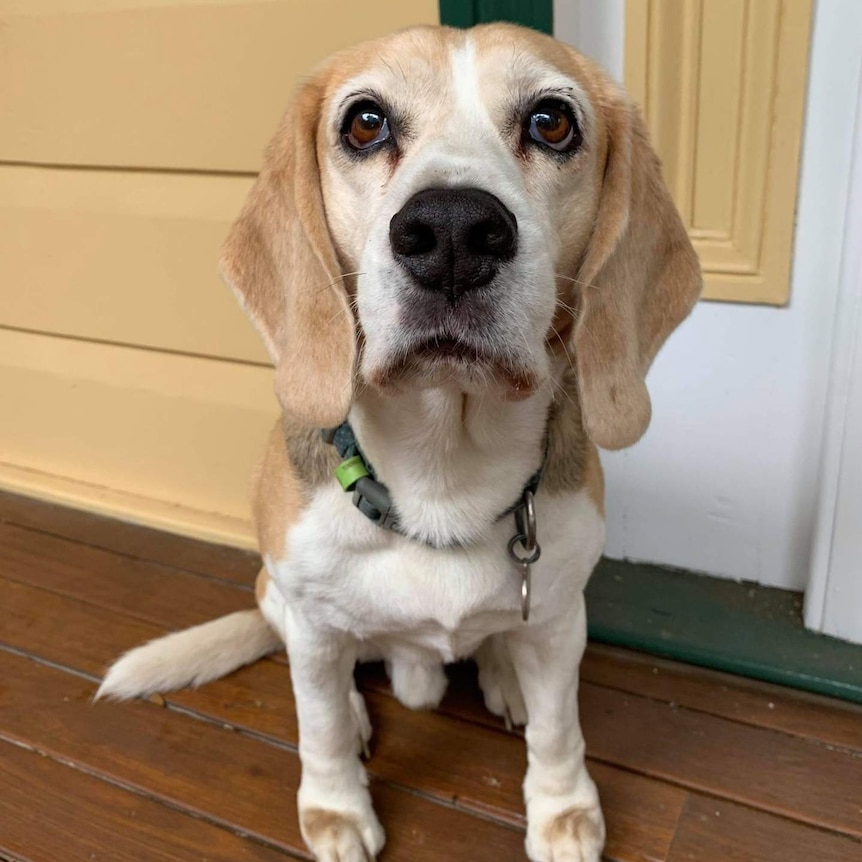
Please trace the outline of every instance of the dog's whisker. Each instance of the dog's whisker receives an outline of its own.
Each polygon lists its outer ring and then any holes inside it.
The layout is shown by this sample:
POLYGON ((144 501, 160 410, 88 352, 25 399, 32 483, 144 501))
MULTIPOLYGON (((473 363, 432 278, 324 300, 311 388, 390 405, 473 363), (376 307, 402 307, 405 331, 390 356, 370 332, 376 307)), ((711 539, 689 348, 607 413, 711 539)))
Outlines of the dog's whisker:
POLYGON ((555 278, 565 280, 575 284, 583 286, 598 290, 599 286, 594 284, 588 283, 560 273, 555 273, 555 278))
POLYGON ((556 302, 556 306, 563 309, 569 313, 574 319, 577 319, 579 312, 577 308, 566 303, 561 299, 557 298, 556 302))
POLYGON ((337 283, 353 276, 360 276, 364 274, 364 271, 355 271, 351 272, 347 272, 340 275, 325 283, 321 281, 311 286, 314 288, 320 288, 314 292, 319 293, 323 292, 337 283))

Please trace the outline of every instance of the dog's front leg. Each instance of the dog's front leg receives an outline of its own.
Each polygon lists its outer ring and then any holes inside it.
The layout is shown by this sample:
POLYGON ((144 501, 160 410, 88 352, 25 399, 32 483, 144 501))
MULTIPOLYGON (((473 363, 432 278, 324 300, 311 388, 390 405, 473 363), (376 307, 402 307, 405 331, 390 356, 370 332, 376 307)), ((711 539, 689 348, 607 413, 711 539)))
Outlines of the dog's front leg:
POLYGON ((287 611, 287 645, 299 725, 299 751, 302 767, 302 775, 298 798, 299 820, 303 837, 316 858, 322 862, 365 862, 376 857, 384 843, 384 834, 373 810, 365 770, 359 757, 365 731, 363 726, 364 704, 355 689, 353 674, 356 657, 356 645, 352 638, 342 633, 314 626, 299 613, 287 611))
POLYGON ((585 766, 585 745, 580 726, 577 701, 579 664, 586 644, 586 618, 583 596, 579 596, 576 609, 552 623, 512 630, 506 638, 527 710, 526 738, 528 749, 528 769, 524 784, 528 818, 527 853, 532 862, 599 862, 604 843, 605 830, 596 787, 585 766))

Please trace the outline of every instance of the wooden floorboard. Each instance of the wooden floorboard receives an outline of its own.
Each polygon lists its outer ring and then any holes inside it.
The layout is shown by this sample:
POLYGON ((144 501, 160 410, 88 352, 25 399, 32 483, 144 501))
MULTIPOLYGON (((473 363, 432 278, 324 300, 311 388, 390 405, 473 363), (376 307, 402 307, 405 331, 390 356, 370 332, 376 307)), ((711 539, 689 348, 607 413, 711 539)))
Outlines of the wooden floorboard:
MULTIPOLYGON (((0 651, 0 678, 10 695, 0 706, 0 736, 115 781, 180 810, 296 854, 304 854, 293 801, 298 787, 299 763, 295 752, 147 703, 91 705, 92 683, 21 657, 0 651)), ((466 814, 380 782, 372 782, 372 794, 386 829, 391 858, 433 860, 472 859, 481 862, 517 858, 522 842, 521 831, 466 814)))
POLYGON ((251 587, 244 587, 155 563, 134 558, 6 524, 0 524, 0 572, 4 578, 41 587, 60 594, 82 599, 130 616, 180 628, 239 609, 255 607, 251 587))
POLYGON ((110 550, 138 559, 161 563, 174 567, 231 580, 242 585, 252 584, 259 567, 259 555, 244 550, 216 545, 32 499, 21 495, 0 491, 0 521, 56 536, 68 538, 80 543, 110 550))
POLYGON ((858 862, 862 857, 862 845, 846 837, 828 833, 788 820, 770 816, 728 802, 692 796, 685 808, 667 862, 768 862, 858 862))
MULTIPOLYGON (((824 828, 862 837, 862 760, 856 752, 782 733, 686 709, 681 706, 581 681, 581 717, 589 757, 677 785, 694 792, 712 794, 824 828)), ((497 729, 499 723, 483 709, 480 696, 474 691, 470 696, 448 697, 441 708, 449 715, 497 729)), ((378 691, 387 685, 384 677, 374 668, 364 674, 365 686, 378 691)), ((836 715, 845 716, 845 704, 834 703, 836 715)), ((769 686, 763 702, 767 703, 773 687, 769 686)), ((467 669, 458 669, 458 675, 472 675, 467 669)))
MULTIPOLYGON (((522 825, 521 783, 526 762, 523 741, 515 735, 488 731, 470 721, 452 721, 438 713, 410 713, 387 693, 368 691, 367 700, 375 731, 370 772, 383 779, 419 790, 445 803, 516 825, 522 825), (441 761, 440 750, 451 753, 441 761)), ((8 611, 5 640, 10 647, 96 678, 112 655, 161 633, 158 627, 73 599, 49 593, 38 594, 32 587, 0 580, 0 602, 8 611), (53 621, 62 617, 68 625, 59 631, 53 621)), ((297 742, 296 712, 286 665, 265 660, 199 690, 164 695, 166 703, 208 719, 294 747, 297 742)), ((624 849, 633 843, 657 853, 666 851, 685 795, 679 790, 614 768, 597 766, 596 775, 609 817, 614 814, 611 847, 620 844, 618 859, 628 859, 624 849), (625 827, 618 842, 616 823, 625 827)), ((111 712, 117 706, 98 703, 93 709, 111 712)))
POLYGON ((602 645, 591 645, 582 664, 581 677, 586 681, 730 719, 740 722, 862 752, 862 706, 837 701, 822 696, 657 658, 628 650, 602 645))
MULTIPOLYGON (((308 858, 298 833, 293 799, 299 776, 295 709, 284 659, 266 660, 194 692, 166 695, 164 705, 90 703, 103 667, 124 650, 168 631, 251 605, 250 587, 258 564, 253 555, 206 545, 16 497, 0 493, 0 740, 0 757, 6 770, 0 782, 0 858, 36 862, 82 859, 241 859, 308 858)), ((590 647, 582 669, 581 708, 591 770, 599 786, 608 823, 607 859, 616 862, 862 860, 862 709, 830 700, 606 647, 590 647)), ((374 796, 390 840, 382 860, 523 860, 523 806, 520 789, 525 763, 523 739, 485 711, 469 664, 452 669, 450 691, 438 712, 410 713, 393 699, 381 667, 363 668, 358 676, 376 729, 369 769, 374 796)))
POLYGON ((180 862, 195 859, 211 862, 283 862, 290 857, 283 852, 249 840, 231 831, 192 817, 35 752, 4 742, 0 747, 0 851, 21 860, 109 860, 113 862, 180 862))

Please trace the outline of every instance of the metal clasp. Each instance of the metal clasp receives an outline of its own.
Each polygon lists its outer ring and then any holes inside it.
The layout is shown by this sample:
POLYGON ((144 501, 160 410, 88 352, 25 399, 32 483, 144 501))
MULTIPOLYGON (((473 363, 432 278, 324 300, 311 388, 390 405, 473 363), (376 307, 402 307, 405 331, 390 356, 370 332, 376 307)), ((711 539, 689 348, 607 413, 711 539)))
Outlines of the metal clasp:
POLYGON ((379 482, 369 477, 363 477, 358 480, 354 487, 352 501, 355 506, 373 522, 384 529, 393 529, 397 523, 397 518, 388 489, 379 482))
POLYGON ((515 511, 516 526, 518 531, 510 540, 508 544, 508 552, 511 559, 520 567, 522 576, 521 591, 522 619, 525 623, 529 619, 531 595, 531 566, 540 558, 541 548, 537 540, 537 529, 534 496, 532 492, 528 490, 524 492, 522 503, 515 511), (516 550, 519 545, 521 550, 516 550))

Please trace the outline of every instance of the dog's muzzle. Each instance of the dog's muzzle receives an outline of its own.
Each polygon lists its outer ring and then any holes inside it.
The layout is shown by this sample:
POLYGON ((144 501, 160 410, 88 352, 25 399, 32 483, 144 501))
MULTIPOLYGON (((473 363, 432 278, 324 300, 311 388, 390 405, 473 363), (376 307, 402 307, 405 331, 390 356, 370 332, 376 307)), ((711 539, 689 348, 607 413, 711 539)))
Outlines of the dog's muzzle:
POLYGON ((483 190, 471 188, 451 189, 427 189, 414 194, 390 222, 390 243, 394 257, 420 287, 444 294, 452 302, 467 292, 489 284, 497 274, 501 264, 513 257, 517 249, 518 228, 515 216, 493 195, 483 190))

